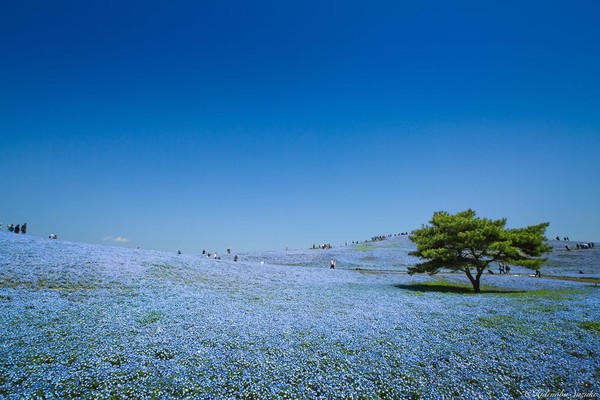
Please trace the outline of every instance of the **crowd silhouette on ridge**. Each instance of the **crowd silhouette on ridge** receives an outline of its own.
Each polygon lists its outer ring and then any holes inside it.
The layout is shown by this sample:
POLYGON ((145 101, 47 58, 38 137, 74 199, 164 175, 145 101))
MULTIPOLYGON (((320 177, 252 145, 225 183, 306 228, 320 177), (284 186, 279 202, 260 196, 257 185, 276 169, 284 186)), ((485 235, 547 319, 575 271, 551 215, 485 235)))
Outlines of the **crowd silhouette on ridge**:
MULTIPOLYGON (((13 233, 20 234, 18 233, 24 234, 28 233, 27 232, 27 223, 19 224, 18 223, 15 227, 12 223, 7 225, 7 231, 13 233)), ((0 222, 0 230, 2 230, 2 222, 0 222)))
MULTIPOLYGON (((363 243, 382 241, 392 237, 401 236, 405 236, 410 233, 405 231, 400 233, 394 234, 381 235, 377 235, 363 241, 357 240, 359 241, 352 241, 351 244, 353 245, 363 243)), ((325 243, 320 245, 314 244, 312 245, 311 249, 315 250, 319 249, 322 250, 327 249, 331 249, 334 247, 329 243, 325 243)), ((343 246, 348 246, 348 242, 345 242, 343 246)))

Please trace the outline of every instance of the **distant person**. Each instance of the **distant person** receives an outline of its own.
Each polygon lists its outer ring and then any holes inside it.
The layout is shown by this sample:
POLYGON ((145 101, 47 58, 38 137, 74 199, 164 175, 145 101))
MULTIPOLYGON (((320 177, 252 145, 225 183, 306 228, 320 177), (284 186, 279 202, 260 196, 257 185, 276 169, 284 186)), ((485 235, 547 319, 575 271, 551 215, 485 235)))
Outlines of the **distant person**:
POLYGON ((204 250, 202 250, 202 255, 205 255, 206 253, 206 251, 204 250))
POLYGON ((237 262, 238 260, 238 255, 235 255, 233 260, 235 261, 233 262, 237 262))
POLYGON ((330 262, 330 269, 335 269, 336 265, 336 263, 335 259, 331 259, 330 262))
POLYGON ((227 253, 230 254, 231 254, 231 248, 227 248, 227 253))
POLYGON ((507 274, 511 273, 510 272, 510 267, 507 263, 505 266, 506 275, 507 274))
POLYGON ((20 232, 20 226, 21 225, 17 224, 14 229, 14 233, 19 234, 20 232))
POLYGON ((14 228, 13 224, 9 224, 7 227, 8 232, 14 232, 14 228))
POLYGON ((567 251, 570 251, 570 249, 568 245, 565 245, 567 251))
POLYGON ((2 222, 0 222, 0 230, 2 230, 2 222))
POLYGON ((535 273, 535 277, 537 277, 541 278, 541 274, 540 270, 536 270, 535 273))
POLYGON ((21 232, 22 234, 26 234, 27 230, 27 223, 24 223, 21 228, 21 232))
POLYGON ((178 250, 177 253, 179 255, 181 255, 182 254, 180 250, 178 250))

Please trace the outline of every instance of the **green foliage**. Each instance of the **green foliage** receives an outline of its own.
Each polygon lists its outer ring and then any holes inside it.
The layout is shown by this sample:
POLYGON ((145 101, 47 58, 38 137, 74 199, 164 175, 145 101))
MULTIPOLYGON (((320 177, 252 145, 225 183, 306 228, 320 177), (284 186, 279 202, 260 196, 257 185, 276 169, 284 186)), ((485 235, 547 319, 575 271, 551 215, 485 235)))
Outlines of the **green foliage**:
POLYGON ((494 329, 499 330, 503 332, 513 332, 520 335, 529 335, 532 327, 523 320, 510 315, 493 315, 495 316, 483 317, 477 318, 477 322, 482 326, 489 329, 494 329))
POLYGON ((371 250, 375 247, 371 245, 356 245, 354 248, 354 250, 359 251, 364 251, 371 250))
POLYGON ((413 232, 410 238, 417 246, 417 250, 409 254, 427 260, 409 268, 409 273, 425 273, 434 274, 442 268, 465 272, 472 284, 476 292, 479 292, 479 280, 483 272, 494 262, 499 262, 517 265, 532 269, 539 269, 545 260, 541 256, 552 249, 547 244, 544 234, 548 223, 544 223, 523 228, 506 229, 506 219, 494 220, 476 217, 475 212, 471 209, 454 214, 441 211, 434 214, 429 226, 425 226, 413 232), (470 272, 473 268, 475 276, 470 272))
POLYGON ((163 313, 157 312, 150 312, 142 317, 139 321, 140 325, 145 326, 155 323, 161 320, 162 314, 163 313))
POLYGON ((594 321, 585 321, 580 323, 579 322, 578 326, 583 329, 587 330, 594 333, 600 334, 600 322, 594 321))

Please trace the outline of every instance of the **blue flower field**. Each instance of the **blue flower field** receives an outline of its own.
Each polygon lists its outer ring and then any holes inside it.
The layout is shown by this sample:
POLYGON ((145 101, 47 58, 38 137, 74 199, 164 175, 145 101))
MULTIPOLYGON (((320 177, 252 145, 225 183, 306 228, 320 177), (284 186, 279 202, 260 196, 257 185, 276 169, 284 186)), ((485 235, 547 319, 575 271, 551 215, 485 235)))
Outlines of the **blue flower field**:
POLYGON ((324 250, 296 250, 241 254, 237 263, 230 254, 216 260, 202 256, 73 243, 0 232, 0 398, 93 399, 181 398, 216 399, 485 399, 542 398, 555 394, 600 396, 600 289, 593 280, 600 277, 600 248, 567 252, 560 241, 542 271, 544 278, 533 278, 530 271, 513 268, 514 275, 487 275, 482 278, 483 294, 472 294, 466 276, 454 273, 408 276, 405 268, 417 261, 406 254, 413 248, 406 236, 324 250), (329 269, 329 259, 337 259, 337 269, 329 269), (546 275, 587 279, 547 279, 546 275))

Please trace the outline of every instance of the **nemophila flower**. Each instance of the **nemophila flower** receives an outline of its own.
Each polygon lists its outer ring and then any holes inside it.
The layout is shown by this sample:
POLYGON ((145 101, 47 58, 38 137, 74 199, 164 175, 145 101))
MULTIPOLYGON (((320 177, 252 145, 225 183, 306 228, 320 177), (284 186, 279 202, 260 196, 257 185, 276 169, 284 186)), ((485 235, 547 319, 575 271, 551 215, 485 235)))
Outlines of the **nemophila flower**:
MULTIPOLYGON (((0 244, 0 396, 11 398, 32 397, 63 398, 159 397, 164 398, 430 398, 515 398, 530 390, 599 391, 597 376, 600 342, 598 332, 581 322, 600 320, 597 290, 582 283, 513 276, 486 275, 484 283, 490 286, 489 292, 478 295, 428 289, 442 278, 368 271, 400 270, 410 262, 404 238, 376 243, 369 248, 270 252, 240 255, 238 263, 224 259, 217 263, 204 257, 50 241, 28 236, 5 235, 0 244), (339 262, 335 272, 326 267, 332 253, 339 262)), ((442 280, 456 285, 465 281, 460 275, 444 275, 442 280)), ((560 264, 555 268, 568 272, 572 267, 560 264)))

